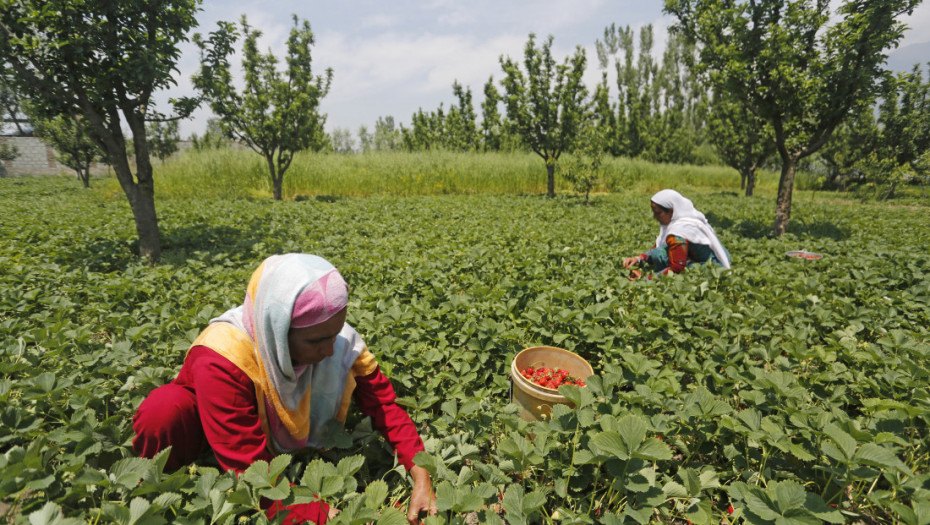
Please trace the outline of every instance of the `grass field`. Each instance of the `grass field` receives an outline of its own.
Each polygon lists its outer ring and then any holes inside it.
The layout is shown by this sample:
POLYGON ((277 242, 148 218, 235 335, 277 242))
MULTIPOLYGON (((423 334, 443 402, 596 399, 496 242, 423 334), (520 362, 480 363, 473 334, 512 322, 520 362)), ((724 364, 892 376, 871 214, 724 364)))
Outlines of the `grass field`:
MULTIPOLYGON (((438 151, 420 153, 378 152, 350 155, 300 153, 285 175, 283 191, 285 200, 297 197, 394 195, 399 196, 457 194, 536 194, 546 192, 545 163, 533 153, 460 153, 438 151)), ((200 152, 191 150, 154 165, 159 196, 180 196, 207 195, 233 197, 270 197, 272 193, 270 179, 265 161, 251 150, 227 149, 200 152)), ((602 179, 593 191, 621 193, 630 191, 653 192, 666 187, 701 187, 717 189, 739 189, 739 178, 735 171, 725 167, 660 165, 638 160, 617 158, 607 160, 602 179)), ((758 192, 775 192, 777 175, 760 171, 758 192)), ((556 187, 559 193, 572 191, 557 174, 556 187)), ((106 188, 119 188, 114 179, 103 183, 106 188)))

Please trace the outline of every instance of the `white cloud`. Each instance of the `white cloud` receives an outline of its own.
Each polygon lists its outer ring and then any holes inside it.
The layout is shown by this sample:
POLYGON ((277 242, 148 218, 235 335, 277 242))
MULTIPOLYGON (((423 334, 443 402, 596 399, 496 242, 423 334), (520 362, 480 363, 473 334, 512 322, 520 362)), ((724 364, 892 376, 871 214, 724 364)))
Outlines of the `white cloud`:
MULTIPOLYGON (((249 0, 206 0, 199 30, 203 34, 215 29, 215 19, 235 21, 245 12, 251 25, 263 31, 260 47, 264 52, 270 48, 282 61, 293 12, 310 21, 317 40, 312 52, 315 72, 322 73, 328 66, 334 69, 333 89, 320 106, 329 116, 326 128, 340 127, 355 130, 361 125, 372 126, 378 116, 394 115, 396 122, 407 123, 416 109, 435 110, 441 102, 453 104, 452 83, 456 81, 471 88, 476 109, 483 98, 483 85, 492 74, 498 83, 503 75, 498 60, 502 54, 521 61, 528 33, 535 32, 539 42, 550 34, 554 35, 553 56, 561 63, 579 44, 586 49, 588 64, 584 80, 592 89, 601 77, 594 46, 607 25, 630 26, 637 32, 647 23, 654 24, 654 54, 659 60, 667 42, 667 29, 673 20, 662 13, 662 2, 655 0, 508 0, 474 0, 468 3, 452 0, 373 2, 369 0, 350 0, 340 3, 311 3, 295 0, 281 0, 272 3, 249 0)), ((911 28, 905 35, 901 46, 927 41, 930 34, 930 4, 921 5, 905 22, 911 28)), ((170 96, 192 94, 189 79, 197 68, 198 56, 194 45, 189 45, 180 63, 179 85, 170 96)), ((182 134, 204 129, 207 111, 201 110, 195 123, 182 123, 182 134)), ((233 57, 237 70, 241 59, 233 57)))

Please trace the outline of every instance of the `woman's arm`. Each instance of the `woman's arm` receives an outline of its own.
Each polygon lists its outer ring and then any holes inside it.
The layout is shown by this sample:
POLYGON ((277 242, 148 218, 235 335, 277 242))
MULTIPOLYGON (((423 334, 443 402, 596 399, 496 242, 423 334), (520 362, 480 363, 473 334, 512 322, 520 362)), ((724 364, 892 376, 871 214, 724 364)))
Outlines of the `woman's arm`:
POLYGON ((396 395, 389 379, 377 367, 374 372, 364 376, 356 377, 356 388, 354 394, 355 400, 361 412, 372 419, 373 426, 381 432, 384 437, 397 453, 398 461, 409 470, 414 466, 413 457, 418 452, 424 450, 423 444, 414 424, 405 410, 395 403, 396 395))
POLYGON ((420 523, 419 518, 421 511, 433 516, 437 511, 429 473, 424 468, 413 464, 413 457, 418 452, 424 450, 423 444, 414 424, 405 410, 395 403, 396 395, 390 382, 377 366, 374 372, 364 376, 356 377, 355 400, 361 411, 372 419, 373 426, 378 429, 395 450, 399 462, 406 467, 414 481, 414 485, 407 517, 410 524, 420 523))
POLYGON ((669 234, 666 239, 668 250, 668 267, 663 270, 660 274, 666 274, 670 272, 675 273, 679 273, 684 270, 688 262, 688 243, 687 239, 669 234))

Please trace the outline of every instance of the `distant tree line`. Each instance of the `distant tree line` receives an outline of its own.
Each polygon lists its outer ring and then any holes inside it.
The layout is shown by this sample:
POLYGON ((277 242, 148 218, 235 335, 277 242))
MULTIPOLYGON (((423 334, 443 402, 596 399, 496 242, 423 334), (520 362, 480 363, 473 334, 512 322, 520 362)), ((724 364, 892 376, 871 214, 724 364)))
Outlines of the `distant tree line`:
MULTIPOLYGON (((655 162, 704 164, 722 161, 737 170, 747 195, 753 194, 756 169, 774 162, 781 166, 773 232, 783 234, 790 218, 792 189, 799 166, 821 174, 824 187, 872 186, 880 198, 890 198, 901 184, 928 178, 928 83, 917 66, 911 73, 894 75, 882 68, 887 52, 899 43, 905 28, 900 22, 921 0, 843 0, 832 20, 829 1, 763 0, 718 3, 699 0, 665 0, 665 11, 677 18, 658 61, 651 25, 637 32, 611 23, 596 44, 601 81, 590 90, 581 80, 588 62, 581 46, 560 62, 552 54, 553 36, 540 40, 530 34, 521 60, 500 56, 502 76, 485 82, 479 111, 470 87, 452 83, 453 103, 414 113, 408 126, 395 122, 393 116, 379 117, 371 131, 361 126, 357 143, 348 129, 324 133, 326 115, 319 112, 319 101, 329 93, 334 73, 313 74, 311 51, 315 39, 308 22, 294 16, 283 69, 274 55, 257 50, 260 33, 242 17, 239 24, 222 21, 208 36, 192 35, 201 53, 201 66, 193 80, 198 96, 172 100, 173 115, 159 114, 151 93, 174 84, 179 47, 195 26, 199 0, 164 0, 158 9, 142 0, 86 5, 68 0, 20 0, 0 5, 0 110, 3 124, 21 125, 25 116, 39 135, 54 145, 87 185, 85 165, 98 159, 111 165, 132 208, 142 256, 157 260, 161 249, 155 208, 152 158, 163 159, 177 148, 177 122, 205 102, 217 117, 202 137, 193 137, 196 150, 221 147, 231 139, 254 150, 265 159, 276 199, 282 199, 282 180, 296 152, 327 150, 335 153, 444 150, 465 152, 532 151, 545 165, 549 195, 554 196, 554 177, 562 154, 577 156, 561 173, 580 191, 587 193, 598 179, 604 155, 640 158, 655 162), (240 43, 245 89, 237 90, 229 59, 240 43)), ((0 158, 13 158, 18 152, 3 145, 0 158)))

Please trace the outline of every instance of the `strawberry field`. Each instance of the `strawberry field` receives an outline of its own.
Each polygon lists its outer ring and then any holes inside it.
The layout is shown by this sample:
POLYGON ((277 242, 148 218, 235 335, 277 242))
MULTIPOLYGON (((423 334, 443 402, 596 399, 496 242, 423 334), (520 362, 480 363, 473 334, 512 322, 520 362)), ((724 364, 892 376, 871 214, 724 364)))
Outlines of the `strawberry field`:
POLYGON ((71 180, 0 179, 0 514, 7 523, 229 523, 257 521, 260 497, 299 503, 319 496, 342 511, 332 523, 402 524, 411 482, 368 420, 351 416, 345 428, 333 428, 328 449, 257 464, 239 477, 219 471, 209 458, 176 472, 161 472, 165 456, 142 460, 131 453, 131 415, 148 392, 174 377, 192 340, 212 317, 241 302, 249 275, 266 255, 298 251, 320 254, 341 270, 350 285, 349 320, 369 343, 428 447, 416 460, 431 472, 440 512, 425 523, 833 523, 930 523, 930 219, 930 209, 796 199, 787 235, 769 237, 774 201, 709 191, 685 193, 706 213, 733 257, 733 271, 701 267, 655 282, 630 282, 619 261, 651 246, 657 231, 644 194, 598 196, 590 207, 580 198, 537 195, 333 198, 285 202, 180 198, 157 200, 163 243, 162 261, 152 267, 138 260, 130 211, 123 195, 80 189, 71 180), (583 387, 559 387, 578 408, 556 407, 550 419, 527 424, 510 403, 510 361, 523 347, 560 346, 584 356, 596 370, 583 387), (825 255, 819 261, 786 257, 786 251, 803 249, 825 255))

